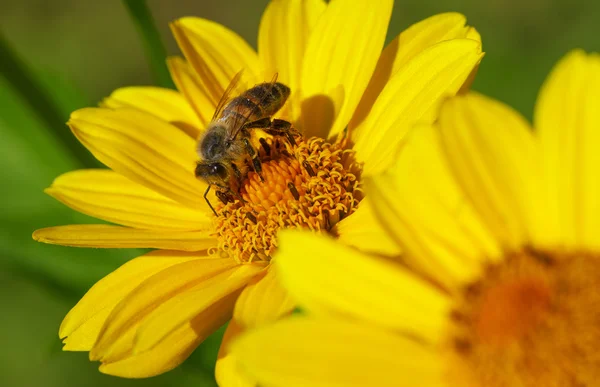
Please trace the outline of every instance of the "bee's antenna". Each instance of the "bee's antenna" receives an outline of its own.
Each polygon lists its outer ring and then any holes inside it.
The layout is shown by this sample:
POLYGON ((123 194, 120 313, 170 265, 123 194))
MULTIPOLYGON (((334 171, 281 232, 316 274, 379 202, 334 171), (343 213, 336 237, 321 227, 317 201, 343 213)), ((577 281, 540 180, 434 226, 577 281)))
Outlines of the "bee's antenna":
POLYGON ((206 202, 216 217, 217 216, 218 216, 215 210, 211 204, 207 196, 211 187, 211 185, 209 184, 203 196, 206 202))

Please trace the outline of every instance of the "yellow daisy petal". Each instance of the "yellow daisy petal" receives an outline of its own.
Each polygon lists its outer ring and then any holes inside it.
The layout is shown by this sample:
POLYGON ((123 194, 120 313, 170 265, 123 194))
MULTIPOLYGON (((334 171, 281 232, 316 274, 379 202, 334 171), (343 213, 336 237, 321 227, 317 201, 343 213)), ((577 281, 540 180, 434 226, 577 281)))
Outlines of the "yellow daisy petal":
POLYGON ((139 327, 136 336, 134 351, 138 352, 150 350, 162 340, 170 340, 169 336, 183 325, 187 324, 192 318, 221 299, 231 294, 239 295, 239 291, 256 275, 266 266, 261 263, 238 265, 238 266, 207 279, 193 289, 182 294, 171 298, 152 311, 139 327))
POLYGON ((340 0, 329 3, 319 20, 310 37, 303 64, 301 89, 303 100, 301 124, 306 136, 331 137, 345 129, 371 77, 384 44, 387 29, 393 5, 392 0, 361 1, 340 0))
POLYGON ((535 113, 535 127, 538 131, 542 146, 546 172, 551 176, 548 188, 553 211, 560 225, 560 236, 557 241, 566 247, 583 246, 590 248, 600 248, 598 233, 600 226, 600 180, 597 173, 600 169, 600 111, 600 57, 597 53, 588 55, 581 51, 575 50, 558 63, 550 75, 541 91, 535 113))
POLYGON ((253 379, 239 367, 239 363, 237 357, 232 354, 229 349, 231 342, 239 337, 245 330, 241 325, 236 322, 234 317, 229 323, 223 337, 217 359, 215 370, 215 376, 217 383, 220 387, 255 387, 258 383, 253 379))
POLYGON ((341 221, 335 226, 334 231, 338 241, 343 244, 354 247, 364 252, 392 257, 399 257, 401 254, 401 247, 388 235, 374 215, 370 201, 368 196, 360 202, 360 205, 356 212, 341 221))
POLYGON ((528 123, 520 114, 505 105, 479 94, 473 93, 463 97, 456 97, 448 101, 442 108, 438 122, 443 146, 447 154, 448 163, 459 184, 488 228, 503 245, 507 249, 515 250, 528 243, 532 235, 543 238, 552 232, 552 220, 544 213, 547 206, 540 187, 544 184, 541 167, 538 162, 540 154, 528 123))
POLYGON ((378 96, 391 77, 409 61, 427 48, 442 41, 468 37, 472 39, 477 37, 470 35, 473 28, 465 25, 466 17, 459 13, 444 13, 432 16, 411 26, 399 34, 383 51, 378 61, 377 66, 355 112, 349 127, 355 127, 366 118, 378 96))
POLYGON ((277 256, 277 266, 282 282, 299 304, 312 312, 325 315, 339 312, 343 314, 358 317, 394 329, 402 329, 431 342, 438 342, 444 330, 445 316, 449 313, 450 301, 445 295, 406 271, 401 266, 388 261, 365 255, 338 243, 327 237, 299 231, 285 231, 280 233, 280 249, 277 256))
POLYGON ((215 368, 215 379, 220 387, 252 387, 257 386, 257 382, 247 375, 240 369, 237 358, 232 355, 227 355, 217 360, 215 368))
POLYGON ((59 337, 64 339, 64 350, 79 351, 89 351, 92 347, 97 338, 101 328, 112 310, 123 298, 141 283, 155 274, 172 266, 200 258, 197 254, 192 254, 180 252, 154 251, 129 261, 113 272, 96 283, 70 311, 63 320, 59 330, 59 337))
POLYGON ((50 227, 37 230, 32 235, 34 240, 45 243, 76 247, 119 248, 146 248, 169 249, 187 251, 198 251, 217 246, 217 240, 212 237, 212 231, 183 231, 161 230, 147 230, 99 224, 91 224, 89 225, 71 225, 50 227))
POLYGON ((366 188, 376 215, 390 234, 402 247, 405 253, 404 258, 413 266, 426 273, 450 290, 457 286, 476 277, 480 272, 482 263, 489 259, 497 259, 500 255, 500 251, 493 236, 485 227, 454 180, 446 162, 436 129, 431 126, 413 128, 395 166, 386 173, 366 179, 366 188))
POLYGON ((282 286, 276 272, 271 265, 264 276, 257 276, 248 284, 242 292, 236 303, 234 311, 234 318, 245 327, 252 327, 271 322, 283 316, 292 312, 296 304, 290 297, 288 293, 282 286))
POLYGON ((194 150, 196 145, 194 140, 173 126, 148 114, 132 109, 127 108, 115 110, 88 108, 73 112, 68 123, 74 134, 100 161, 122 175, 170 198, 193 208, 204 209, 208 212, 207 206, 202 197, 207 185, 196 179, 193 172, 197 157, 194 150))
POLYGON ((294 121, 298 118, 300 102, 300 88, 302 64, 308 42, 309 37, 318 19, 326 8, 326 3, 322 0, 291 0, 289 1, 271 1, 263 14, 260 26, 258 40, 258 51, 259 57, 265 69, 267 78, 270 74, 278 73, 278 81, 283 83, 290 87, 292 94, 289 99, 293 102, 288 104, 292 110, 289 118, 294 121))
POLYGON ((199 133, 203 130, 210 121, 215 111, 216 105, 207 93, 200 79, 190 64, 180 57, 168 57, 167 62, 172 78, 178 89, 192 107, 196 114, 200 123, 198 132, 193 138, 197 138, 199 133))
POLYGON ((207 214, 201 211, 191 209, 161 195, 110 170, 96 169, 72 171, 59 176, 45 192, 70 207, 78 211, 97 218, 127 226, 146 229, 193 230, 209 230, 212 226, 212 221, 207 214))
POLYGON ((376 330, 369 326, 350 322, 322 319, 318 320, 302 317, 295 317, 278 322, 272 325, 259 328, 244 336, 232 344, 232 352, 239 360, 242 367, 253 374, 264 386, 302 387, 307 386, 322 387, 341 386, 414 386, 417 380, 419 385, 435 387, 447 385, 443 378, 444 372, 443 361, 437 352, 413 339, 381 330, 376 330))
POLYGON ((482 58, 480 43, 469 39, 455 39, 439 43, 425 50, 403 66, 389 82, 379 96, 367 118, 351 132, 358 160, 365 163, 362 175, 371 175, 384 171, 393 164, 406 133, 416 123, 433 123, 440 104, 445 98, 457 93, 473 69, 482 58))
POLYGON ((235 297, 231 295, 218 301, 208 309, 201 313, 186 324, 181 326, 169 336, 169 340, 164 340, 160 342, 150 350, 131 353, 124 357, 113 362, 104 363, 99 368, 101 372, 112 375, 129 378, 143 378, 155 376, 170 370, 181 364, 206 337, 224 324, 231 314, 235 297))
POLYGON ((469 27, 468 29, 465 37, 468 39, 474 40, 477 41, 482 42, 482 39, 480 34, 476 28, 474 27, 469 27))
POLYGON ((111 312, 94 346, 90 352, 90 359, 106 362, 115 362, 129 355, 135 344, 134 340, 138 328, 152 312, 166 302, 173 298, 204 286, 205 282, 220 274, 231 272, 239 265, 229 258, 220 258, 218 259, 206 259, 184 262, 167 268, 148 278, 126 296, 121 301, 111 312))
POLYGON ((147 87, 128 87, 117 89, 108 97, 102 101, 102 105, 109 108, 119 108, 126 107, 135 108, 155 116, 173 124, 181 129, 193 138, 197 137, 201 123, 194 111, 184 96, 176 91, 163 88, 145 86, 147 87))
POLYGON ((258 56, 254 50, 236 33, 217 23, 205 19, 194 17, 184 17, 172 23, 171 28, 180 48, 188 61, 193 67, 201 82, 203 90, 205 90, 214 106, 217 105, 229 83, 239 71, 244 70, 244 76, 251 81, 257 83, 261 75, 258 56))

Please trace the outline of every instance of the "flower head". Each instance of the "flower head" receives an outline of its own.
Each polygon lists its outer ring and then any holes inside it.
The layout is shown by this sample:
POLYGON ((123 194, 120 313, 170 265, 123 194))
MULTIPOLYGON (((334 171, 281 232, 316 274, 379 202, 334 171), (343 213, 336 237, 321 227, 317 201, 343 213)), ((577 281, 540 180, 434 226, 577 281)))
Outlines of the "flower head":
MULTIPOLYGON (((367 234, 376 226, 366 205, 357 210, 363 198, 360 179, 392 160, 406 130, 417 121, 433 122, 440 101, 465 87, 482 57, 479 37, 460 14, 440 14, 407 29, 381 53, 393 1, 306 1, 284 0, 270 2, 260 26, 258 54, 235 33, 209 20, 187 17, 173 23, 172 29, 185 58, 169 58, 169 66, 178 91, 149 87, 129 87, 115 91, 99 108, 80 109, 72 114, 68 125, 76 136, 109 170, 87 170, 71 172, 57 178, 47 192, 76 210, 118 225, 72 225, 37 230, 33 237, 40 241, 72 246, 113 248, 136 247, 159 249, 132 260, 97 283, 67 315, 59 331, 67 350, 90 351, 90 359, 102 361, 101 372, 128 377, 145 377, 162 373, 180 364, 200 342, 233 316, 225 337, 217 367, 218 381, 233 377, 233 361, 224 344, 241 331, 290 313, 296 305, 281 287, 271 260, 279 244, 276 233, 282 228, 304 228, 337 235, 341 241, 362 241, 359 247, 376 250, 391 246, 367 234), (216 207, 216 218, 203 198, 208 184, 194 176, 198 138, 207 126, 229 82, 241 69, 247 86, 268 81, 277 73, 279 81, 291 88, 290 100, 275 117, 288 120, 300 134, 294 142, 267 134, 258 147, 263 165, 262 177, 250 170, 235 197, 216 207), (362 229, 349 226, 352 222, 362 224, 362 229)), ((220 200, 213 196, 208 199, 216 204, 220 200)))
POLYGON ((503 104, 475 93, 454 97, 444 104, 436 125, 417 126, 410 134, 396 163, 388 171, 366 179, 366 191, 378 219, 404 253, 401 261, 366 255, 321 236, 292 231, 282 233, 277 269, 283 284, 309 313, 305 316, 295 316, 247 334, 234 343, 232 351, 246 371, 264 385, 313 386, 349 385, 506 386, 570 386, 595 384, 600 374, 597 348, 600 343, 598 285, 600 281, 600 203, 599 186, 600 110, 600 57, 575 50, 557 65, 542 89, 535 112, 534 131, 518 113, 503 104), (312 281, 302 281, 310 271, 312 281))

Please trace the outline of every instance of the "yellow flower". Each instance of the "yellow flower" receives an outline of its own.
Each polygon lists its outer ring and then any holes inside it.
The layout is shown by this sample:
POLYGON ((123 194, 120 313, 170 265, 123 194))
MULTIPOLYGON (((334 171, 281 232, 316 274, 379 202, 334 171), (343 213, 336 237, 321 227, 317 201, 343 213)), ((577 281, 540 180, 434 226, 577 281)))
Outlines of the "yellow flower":
POLYGON ((398 250, 387 238, 368 236, 377 229, 368 206, 356 207, 362 198, 360 176, 371 174, 391 161, 407 129, 417 121, 433 122, 441 100, 468 85, 482 56, 479 36, 460 13, 440 14, 411 26, 381 52, 392 7, 392 0, 362 1, 281 0, 269 3, 260 25, 258 54, 235 33, 209 20, 187 17, 173 23, 172 29, 186 59, 170 58, 168 63, 179 92, 151 87, 131 87, 117 90, 104 101, 104 107, 78 110, 72 114, 68 124, 75 135, 109 170, 85 170, 68 173, 57 178, 46 192, 72 208, 116 225, 70 225, 37 230, 33 237, 39 241, 70 246, 114 248, 133 247, 159 249, 132 260, 97 283, 68 314, 59 329, 67 350, 90 351, 90 359, 101 361, 100 371, 124 377, 149 377, 176 367, 209 335, 231 318, 217 366, 217 379, 222 385, 236 382, 235 359, 228 354, 226 342, 242 331, 287 314, 296 306, 281 287, 269 261, 278 242, 274 237, 279 228, 310 228, 316 231, 335 233, 342 242, 393 255, 398 250), (196 139, 213 115, 216 106, 230 80, 242 69, 248 85, 268 81, 278 72, 278 81, 288 85, 293 92, 281 115, 305 134, 296 145, 276 143, 287 148, 263 163, 265 182, 261 183, 254 172, 250 172, 240 192, 246 200, 219 206, 216 220, 203 198, 207 185, 194 177, 196 139))
POLYGON ((600 57, 575 50, 558 64, 542 89, 535 112, 534 131, 518 113, 499 102, 475 93, 451 98, 442 108, 437 124, 415 127, 394 166, 384 173, 366 179, 366 189, 377 217, 404 251, 404 263, 358 252, 324 237, 291 230, 281 233, 276 270, 294 298, 311 313, 256 329, 232 343, 232 352, 246 371, 265 386, 568 386, 597 385, 599 376, 600 316, 600 175, 600 57))

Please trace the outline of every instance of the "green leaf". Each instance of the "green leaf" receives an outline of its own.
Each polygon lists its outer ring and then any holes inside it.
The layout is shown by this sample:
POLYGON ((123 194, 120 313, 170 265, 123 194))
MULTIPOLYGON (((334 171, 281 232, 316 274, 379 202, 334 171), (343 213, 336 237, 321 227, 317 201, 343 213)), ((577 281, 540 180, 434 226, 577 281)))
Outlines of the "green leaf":
MULTIPOLYGON (((23 105, 27 104, 30 109, 28 114, 35 117, 45 125, 47 132, 65 145, 64 151, 81 166, 98 166, 99 164, 95 159, 75 138, 65 124, 68 118, 68 113, 61 109, 53 93, 54 89, 47 88, 40 80, 38 76, 23 62, 5 39, 0 34, 0 72, 3 76, 5 83, 4 88, 11 88, 23 105)), ((10 112, 4 105, 3 110, 10 112)), ((26 131, 27 128, 20 128, 26 131)))
POLYGON ((170 386, 187 387, 216 386, 212 369, 206 372, 188 372, 179 367, 172 371, 154 378, 142 379, 125 379, 103 374, 98 371, 99 362, 90 362, 86 352, 62 352, 57 332, 59 324, 73 303, 48 292, 37 284, 22 278, 0 271, 0 302, 3 307, 2 330, 3 348, 0 352, 0 361, 2 372, 0 379, 5 386, 37 386, 52 387, 75 386, 98 387, 106 386, 117 387, 149 387, 170 386))
MULTIPOLYGON (((91 285, 129 259, 142 254, 139 249, 83 249, 42 244, 32 240, 31 233, 38 228, 62 224, 95 223, 99 221, 70 209, 42 192, 59 174, 78 168, 78 161, 72 157, 65 145, 49 133, 43 121, 36 117, 22 100, 21 96, 10 89, 5 80, 0 77, 0 136, 3 140, 3 150, 0 154, 0 164, 4 189, 0 193, 0 279, 10 297, 12 307, 4 311, 12 317, 3 323, 2 328, 23 333, 11 336, 4 345, 19 351, 0 351, 0 360, 21 365, 4 376, 22 386, 24 373, 30 385, 49 384, 44 379, 56 379, 53 375, 68 369, 69 384, 95 386, 158 386, 165 385, 192 386, 215 386, 214 367, 223 329, 212 335, 195 352, 192 358, 182 366, 164 375, 147 380, 127 380, 104 375, 97 371, 98 363, 89 362, 87 354, 62 352, 57 334, 58 327, 67 310, 74 305, 91 285), (28 366, 31 358, 40 358, 53 367, 28 366), (2 358, 10 352, 10 358, 2 358)), ((58 98, 56 104, 65 112, 77 108, 80 98, 77 91, 60 78, 44 75, 42 79, 45 85, 56 87, 58 98)))
POLYGON ((226 324, 209 336, 192 354, 180 367, 186 372, 205 374, 212 374, 214 371, 218 353, 225 330, 226 330, 227 324, 226 324))
MULTIPOLYGON (((0 116, 0 134, 3 144, 0 160, 3 188, 0 192, 0 220, 3 226, 0 230, 0 265, 3 269, 30 276, 63 292, 70 288, 74 295, 79 296, 98 279, 112 271, 127 259, 138 255, 140 251, 79 249, 45 245, 31 240, 31 233, 38 228, 62 224, 98 222, 64 206, 43 193, 43 189, 50 185, 53 179, 62 173, 78 168, 79 163, 64 143, 56 138, 47 128, 47 122, 36 116, 23 100, 23 96, 10 88, 6 80, 0 77, 0 105, 2 109, 0 116)), ((61 100, 56 102, 56 106, 70 106, 77 103, 64 87, 61 100)), ((47 84, 56 83, 56 79, 48 77, 47 84)))
POLYGON ((123 3, 127 9, 132 20, 142 38, 151 69, 157 85, 162 87, 171 88, 175 88, 166 64, 166 51, 162 43, 159 32, 156 28, 151 12, 144 0, 123 0, 123 3))

